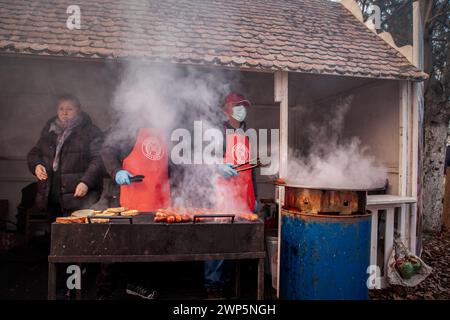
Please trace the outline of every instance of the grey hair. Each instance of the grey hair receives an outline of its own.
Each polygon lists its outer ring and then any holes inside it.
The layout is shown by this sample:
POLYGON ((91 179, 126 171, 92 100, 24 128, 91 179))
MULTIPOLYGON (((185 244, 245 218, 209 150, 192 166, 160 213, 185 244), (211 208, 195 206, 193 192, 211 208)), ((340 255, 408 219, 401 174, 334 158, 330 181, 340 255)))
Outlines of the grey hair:
POLYGON ((58 107, 61 102, 64 101, 68 101, 72 102, 77 109, 81 109, 81 104, 79 98, 72 94, 63 94, 57 97, 59 98, 56 101, 56 107, 58 107))

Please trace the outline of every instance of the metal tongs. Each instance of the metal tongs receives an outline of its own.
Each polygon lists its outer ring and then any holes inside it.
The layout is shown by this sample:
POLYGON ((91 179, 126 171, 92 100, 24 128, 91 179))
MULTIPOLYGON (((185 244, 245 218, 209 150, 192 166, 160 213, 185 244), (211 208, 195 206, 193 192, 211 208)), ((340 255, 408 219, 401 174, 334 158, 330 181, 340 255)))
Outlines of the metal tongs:
POLYGON ((131 183, 132 182, 142 182, 145 177, 144 175, 136 175, 130 178, 131 183))
POLYGON ((270 164, 263 164, 261 163, 259 158, 255 159, 253 159, 241 164, 233 165, 232 168, 236 170, 238 172, 245 171, 253 169, 257 167, 265 167, 269 165, 270 164), (254 163, 255 161, 256 159, 256 163, 254 163))

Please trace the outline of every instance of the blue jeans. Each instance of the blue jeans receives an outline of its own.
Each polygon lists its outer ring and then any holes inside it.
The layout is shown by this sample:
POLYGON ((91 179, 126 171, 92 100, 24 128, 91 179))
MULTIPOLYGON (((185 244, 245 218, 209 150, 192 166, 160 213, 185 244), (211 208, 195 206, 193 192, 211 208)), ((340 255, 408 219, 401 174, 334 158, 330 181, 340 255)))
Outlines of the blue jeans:
POLYGON ((205 287, 223 287, 226 282, 230 281, 230 273, 229 275, 230 267, 230 261, 218 260, 209 260, 204 262, 204 269, 205 287))

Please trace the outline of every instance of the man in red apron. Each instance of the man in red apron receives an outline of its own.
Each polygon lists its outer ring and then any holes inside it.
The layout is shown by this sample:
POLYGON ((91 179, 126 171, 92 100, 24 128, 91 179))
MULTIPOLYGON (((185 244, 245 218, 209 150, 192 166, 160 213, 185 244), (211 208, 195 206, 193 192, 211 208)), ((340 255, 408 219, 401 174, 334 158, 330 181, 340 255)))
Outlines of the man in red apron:
POLYGON ((120 187, 120 205, 129 209, 134 209, 143 212, 148 212, 153 211, 170 206, 170 192, 168 170, 168 152, 165 139, 157 130, 149 128, 140 128, 137 133, 135 141, 130 140, 107 145, 103 150, 102 154, 102 158, 108 173, 120 187), (137 181, 133 182, 134 176, 144 176, 137 181))
MULTIPOLYGON (((226 212, 246 213, 258 211, 257 191, 254 170, 250 170, 238 172, 233 168, 234 165, 243 164, 251 160, 251 146, 248 137, 244 135, 246 128, 245 119, 247 114, 247 110, 251 105, 249 101, 243 96, 237 93, 232 92, 226 96, 222 109, 222 111, 227 115, 228 121, 224 123, 225 149, 224 163, 218 166, 218 172, 220 176, 217 178, 215 187, 216 191, 216 210, 226 212), (234 133, 227 133, 227 129, 231 129, 234 133)), ((205 262, 205 284, 208 298, 219 298, 224 296, 224 287, 229 277, 226 273, 229 269, 224 260, 211 260, 205 262)))
MULTIPOLYGON (((155 211, 161 208, 170 207, 170 190, 168 166, 168 151, 165 137, 154 128, 139 128, 134 136, 117 139, 108 138, 101 153, 103 162, 108 173, 120 188, 120 206, 145 212, 155 211)), ((157 291, 148 289, 143 286, 127 283, 126 293, 148 299, 154 299, 157 291)), ((117 275, 112 266, 102 266, 102 278, 98 282, 100 286, 109 280, 105 278, 115 279, 113 273, 117 275)), ((134 271, 125 271, 135 284, 140 282, 139 273, 134 271)), ((111 288, 105 288, 103 291, 111 291, 111 288)), ((150 271, 145 274, 152 274, 150 271)), ((108 292, 104 295, 111 294, 108 292)))
POLYGON ((228 212, 233 211, 239 213, 258 212, 257 189, 255 178, 255 170, 249 170, 238 173, 232 166, 246 163, 251 160, 251 155, 252 147, 248 138, 245 134, 246 126, 245 120, 247 113, 247 109, 252 105, 243 95, 232 92, 226 96, 222 109, 228 119, 223 125, 224 137, 224 163, 217 168, 221 177, 216 180, 216 191, 217 197, 216 208, 220 210, 224 210, 228 212), (230 207, 230 198, 233 199, 233 207, 230 207))
POLYGON ((256 191, 254 179, 254 170, 243 171, 238 173, 232 166, 250 163, 251 147, 248 137, 241 132, 226 134, 225 141, 226 149, 225 151, 224 164, 219 167, 219 171, 222 177, 217 178, 215 186, 216 192, 216 203, 215 207, 218 211, 232 213, 250 213, 255 211, 257 202, 255 195, 256 191))

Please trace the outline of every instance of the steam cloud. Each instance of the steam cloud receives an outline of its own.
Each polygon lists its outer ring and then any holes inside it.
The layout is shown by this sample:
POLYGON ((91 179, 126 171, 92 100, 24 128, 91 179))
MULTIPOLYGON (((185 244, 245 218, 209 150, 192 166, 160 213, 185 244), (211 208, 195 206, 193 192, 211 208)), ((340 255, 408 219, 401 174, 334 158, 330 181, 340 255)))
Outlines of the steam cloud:
MULTIPOLYGON (((239 79, 235 74, 217 71, 200 71, 194 68, 169 65, 154 65, 132 62, 127 65, 120 78, 120 82, 114 95, 113 104, 117 118, 111 131, 108 135, 106 144, 117 144, 126 141, 134 141, 138 128, 156 128, 168 138, 167 145, 170 159, 170 153, 172 146, 169 140, 173 131, 177 129, 184 128, 190 132, 193 139, 194 121, 202 121, 203 132, 210 128, 221 128, 226 117, 220 109, 223 99, 232 86, 236 86, 239 79)), ((215 201, 216 193, 214 188, 215 168, 204 164, 175 165, 171 163, 170 168, 172 201, 174 206, 209 206, 215 201)), ((202 151, 192 148, 192 159, 202 156, 195 153, 202 151)))
POLYGON ((306 129, 306 140, 302 141, 305 145, 303 150, 289 149, 288 176, 285 181, 289 184, 316 187, 362 189, 369 189, 384 186, 387 176, 386 169, 378 164, 374 157, 370 155, 368 147, 362 145, 361 140, 356 137, 345 139, 342 135, 345 117, 349 110, 353 98, 350 96, 338 102, 338 106, 330 108, 333 112, 321 114, 322 120, 310 122, 306 129))

